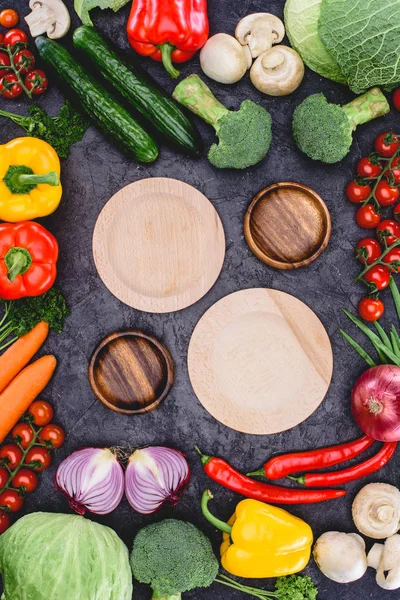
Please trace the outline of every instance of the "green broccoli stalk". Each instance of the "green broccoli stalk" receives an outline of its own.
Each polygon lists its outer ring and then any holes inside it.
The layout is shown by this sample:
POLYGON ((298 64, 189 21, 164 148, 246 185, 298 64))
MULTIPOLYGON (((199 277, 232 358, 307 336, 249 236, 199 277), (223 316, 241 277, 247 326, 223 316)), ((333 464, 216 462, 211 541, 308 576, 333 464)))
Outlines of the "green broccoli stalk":
POLYGON ((383 93, 376 87, 343 106, 331 103, 330 104, 322 93, 312 95, 306 98, 294 111, 292 124, 294 140, 301 151, 314 160, 319 160, 325 163, 335 163, 340 161, 348 154, 353 140, 352 135, 357 126, 384 115, 390 111, 390 107, 383 93))
POLYGON ((182 594, 198 587, 206 588, 215 582, 262 600, 270 599, 285 600, 315 600, 318 591, 309 577, 293 576, 278 578, 274 592, 264 590, 243 585, 223 574, 219 574, 219 564, 213 552, 211 544, 207 537, 192 524, 174 519, 169 519, 147 526, 139 531, 134 541, 130 561, 133 574, 138 581, 150 585, 153 591, 152 600, 182 600, 182 594))
POLYGON ((264 158, 269 150, 272 138, 271 125, 272 121, 268 112, 262 107, 250 100, 245 100, 238 111, 230 111, 218 101, 206 84, 196 75, 191 75, 179 83, 174 91, 173 98, 196 114, 209 124, 213 126, 219 139, 219 143, 211 146, 208 155, 209 160, 216 168, 226 168, 243 169, 256 164, 264 158))

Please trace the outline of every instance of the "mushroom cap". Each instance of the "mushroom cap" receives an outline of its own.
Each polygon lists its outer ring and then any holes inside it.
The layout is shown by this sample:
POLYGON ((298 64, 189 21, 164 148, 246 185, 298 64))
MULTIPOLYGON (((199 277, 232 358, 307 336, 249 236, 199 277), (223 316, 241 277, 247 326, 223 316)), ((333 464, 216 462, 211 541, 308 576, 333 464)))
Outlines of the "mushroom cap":
POLYGON ((250 77, 253 84, 260 92, 273 96, 282 96, 290 94, 298 88, 303 79, 305 71, 304 64, 299 54, 291 48, 284 45, 276 45, 264 52, 257 58, 252 67, 250 73, 250 77))
POLYGON ((234 37, 224 33, 218 33, 208 39, 206 43, 200 51, 200 62, 203 72, 212 79, 221 83, 228 84, 235 83, 241 79, 251 65, 251 56, 247 47, 240 44, 234 37))
POLYGON ((352 508, 353 521, 360 532, 369 537, 376 539, 384 539, 396 533, 400 527, 400 491, 394 486, 382 483, 371 483, 362 488, 354 500, 352 508))
POLYGON ((363 576, 367 569, 367 561, 365 549, 365 541, 357 534, 347 534, 342 532, 330 531, 321 535, 314 546, 313 554, 315 562, 323 574, 330 579, 339 583, 348 583, 357 580, 363 576))
POLYGON ((24 18, 30 29, 32 38, 47 32, 48 37, 52 39, 58 39, 64 36, 68 32, 71 23, 69 11, 62 0, 30 0, 29 6, 33 11, 24 18))
POLYGON ((375 555, 380 558, 377 569, 376 580, 378 585, 384 589, 388 590, 392 590, 400 588, 400 535, 396 534, 387 539, 384 545, 382 544, 375 544, 368 555, 368 562, 374 562, 370 560, 370 555, 375 555), (380 548, 375 548, 380 545, 380 548))
POLYGON ((235 36, 242 46, 248 45, 253 58, 257 57, 262 53, 269 49, 273 44, 277 44, 283 40, 285 33, 285 28, 283 23, 279 18, 272 14, 268 13, 253 13, 243 18, 238 24, 235 31, 235 36))

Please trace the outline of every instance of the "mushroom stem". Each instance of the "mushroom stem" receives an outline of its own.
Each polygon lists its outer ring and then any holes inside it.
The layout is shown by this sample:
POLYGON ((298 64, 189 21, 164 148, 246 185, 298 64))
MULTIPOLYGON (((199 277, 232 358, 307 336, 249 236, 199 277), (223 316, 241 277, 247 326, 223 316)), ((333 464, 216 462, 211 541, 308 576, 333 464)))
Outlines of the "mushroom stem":
POLYGON ((381 561, 383 553, 384 548, 384 544, 379 543, 375 543, 372 547, 367 556, 367 560, 368 566, 377 570, 381 561))
POLYGON ((284 56, 279 52, 270 52, 265 54, 266 55, 262 57, 261 63, 264 68, 269 70, 273 70, 280 66, 284 64, 285 60, 284 56))

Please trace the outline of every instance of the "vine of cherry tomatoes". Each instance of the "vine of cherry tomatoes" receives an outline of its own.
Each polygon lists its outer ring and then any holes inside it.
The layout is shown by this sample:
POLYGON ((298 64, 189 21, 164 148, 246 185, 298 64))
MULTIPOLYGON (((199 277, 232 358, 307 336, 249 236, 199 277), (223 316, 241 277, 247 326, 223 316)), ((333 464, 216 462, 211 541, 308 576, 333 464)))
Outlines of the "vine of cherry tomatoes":
POLYGON ((52 452, 63 445, 65 438, 64 429, 51 422, 53 417, 53 408, 48 402, 41 400, 36 400, 30 406, 22 421, 15 425, 11 434, 13 441, 0 447, 0 535, 10 527, 11 523, 10 514, 18 511, 22 508, 25 495, 34 491, 38 484, 38 474, 50 466, 52 458, 52 452))
MULTIPOLYGON (((356 246, 356 257, 365 267, 356 279, 363 282, 368 288, 368 296, 362 299, 359 305, 360 316, 367 321, 376 321, 384 314, 384 304, 378 296, 380 292, 389 286, 392 275, 400 271, 400 201, 400 135, 389 131, 381 134, 375 140, 373 153, 360 159, 357 165, 357 177, 346 186, 346 195, 350 202, 359 205, 355 218, 358 225, 363 228, 376 230, 377 239, 371 236, 363 238, 356 246), (382 211, 393 206, 393 219, 388 218, 382 219, 382 211)), ((395 106, 400 109, 400 88, 395 93, 393 99, 395 106)))

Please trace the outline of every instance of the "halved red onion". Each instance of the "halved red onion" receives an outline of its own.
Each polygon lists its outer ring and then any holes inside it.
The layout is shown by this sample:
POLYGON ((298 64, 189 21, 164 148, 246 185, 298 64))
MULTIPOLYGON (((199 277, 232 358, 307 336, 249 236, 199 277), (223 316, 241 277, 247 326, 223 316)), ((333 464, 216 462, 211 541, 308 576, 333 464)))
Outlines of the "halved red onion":
POLYGON ((181 452, 170 448, 154 446, 136 450, 129 458, 125 476, 125 492, 129 503, 133 509, 142 514, 150 514, 155 512, 164 504, 176 505, 187 486, 190 478, 190 469, 185 457, 181 452))
POLYGON ((55 477, 58 488, 66 494, 70 505, 77 513, 82 515, 87 511, 100 515, 109 514, 121 503, 124 491, 124 473, 115 452, 108 448, 84 448, 73 453, 60 464, 55 477))

